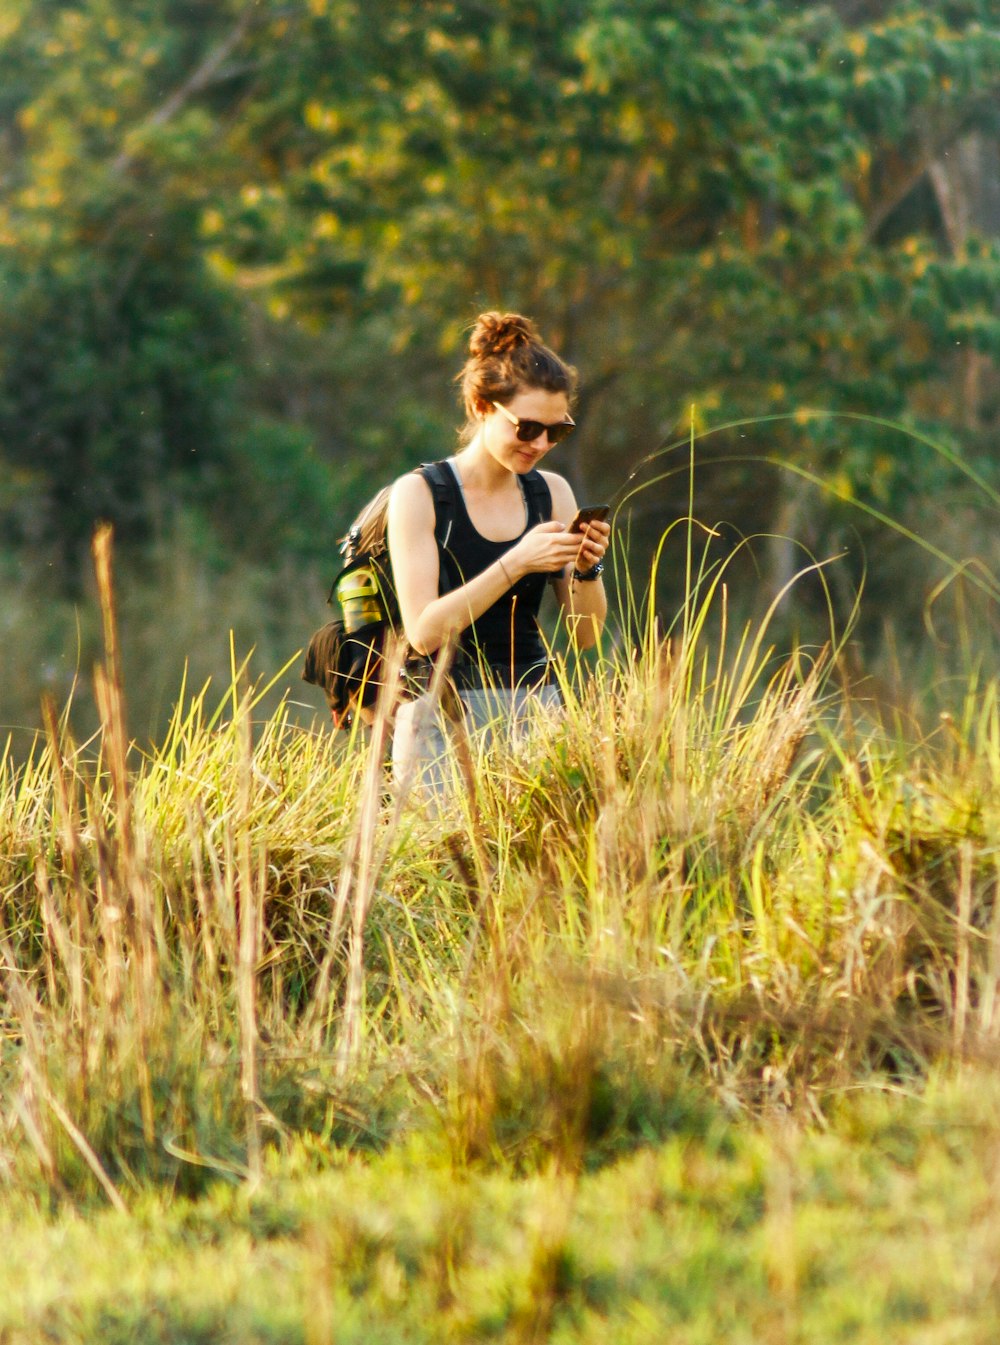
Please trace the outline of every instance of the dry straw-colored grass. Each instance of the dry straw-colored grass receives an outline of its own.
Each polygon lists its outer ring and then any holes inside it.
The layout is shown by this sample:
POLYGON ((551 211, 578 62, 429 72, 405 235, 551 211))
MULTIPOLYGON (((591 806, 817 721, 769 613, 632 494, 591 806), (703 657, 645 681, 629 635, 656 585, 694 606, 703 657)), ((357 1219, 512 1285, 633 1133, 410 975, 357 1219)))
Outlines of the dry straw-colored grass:
POLYGON ((973 684, 946 735, 907 755, 876 723, 862 733, 835 680, 836 650, 775 654, 764 625, 710 640, 706 611, 725 597, 714 580, 692 584, 692 604, 665 638, 648 622, 633 651, 609 651, 588 678, 564 671, 565 711, 515 743, 459 741, 452 800, 429 811, 387 788, 385 706, 370 736, 359 728, 347 739, 294 725, 283 711, 258 719, 264 688, 245 686, 239 670, 214 713, 205 688, 182 696, 162 746, 143 755, 128 740, 106 533, 94 543, 105 623, 105 658, 95 682, 102 729, 92 742, 75 744, 54 705, 46 711, 47 734, 27 763, 0 768, 3 1176, 60 1195, 99 1191, 118 1207, 150 1181, 195 1190, 208 1177, 258 1178, 267 1149, 308 1132, 331 1144, 380 1145, 398 1130, 431 1125, 445 1137, 454 1162, 553 1163, 570 1183, 583 1166, 671 1127, 699 1089, 738 1109, 782 1105, 819 1117, 838 1089, 921 1074, 933 1060, 995 1054, 998 1029, 1000 718, 996 683, 973 684))

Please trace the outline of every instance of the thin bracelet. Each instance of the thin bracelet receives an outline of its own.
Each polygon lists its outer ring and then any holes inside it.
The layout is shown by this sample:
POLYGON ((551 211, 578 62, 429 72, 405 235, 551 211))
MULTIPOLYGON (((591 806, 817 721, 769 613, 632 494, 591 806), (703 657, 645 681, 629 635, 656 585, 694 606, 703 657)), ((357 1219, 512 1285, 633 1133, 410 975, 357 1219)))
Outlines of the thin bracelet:
POLYGON ((504 563, 502 557, 498 557, 498 562, 508 583, 509 587, 513 588, 514 584, 512 581, 504 563))

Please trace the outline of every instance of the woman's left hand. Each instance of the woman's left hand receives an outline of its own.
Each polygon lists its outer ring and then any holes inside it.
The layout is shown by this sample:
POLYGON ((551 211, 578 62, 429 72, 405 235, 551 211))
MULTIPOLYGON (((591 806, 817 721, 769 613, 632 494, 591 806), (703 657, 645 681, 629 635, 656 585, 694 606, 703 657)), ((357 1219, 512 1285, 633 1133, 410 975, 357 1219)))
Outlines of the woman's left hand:
POLYGON ((589 570, 605 557, 609 544, 611 526, 605 521, 592 520, 587 525, 582 537, 577 557, 574 562, 574 568, 581 572, 589 570))

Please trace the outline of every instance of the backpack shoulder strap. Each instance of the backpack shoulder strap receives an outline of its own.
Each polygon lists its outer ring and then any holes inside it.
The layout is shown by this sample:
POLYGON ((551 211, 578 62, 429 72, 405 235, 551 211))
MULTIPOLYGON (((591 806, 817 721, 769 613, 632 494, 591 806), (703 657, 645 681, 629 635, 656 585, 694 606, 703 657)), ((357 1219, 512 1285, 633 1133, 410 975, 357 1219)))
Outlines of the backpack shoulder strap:
POLYGON ((520 477, 524 488, 529 516, 529 527, 544 521, 550 521, 552 517, 552 500, 550 488, 541 472, 534 468, 520 477))
POLYGON ((435 536, 440 546, 447 547, 454 518, 457 483, 452 470, 446 461, 420 464, 417 470, 427 482, 433 494, 435 513, 435 536))

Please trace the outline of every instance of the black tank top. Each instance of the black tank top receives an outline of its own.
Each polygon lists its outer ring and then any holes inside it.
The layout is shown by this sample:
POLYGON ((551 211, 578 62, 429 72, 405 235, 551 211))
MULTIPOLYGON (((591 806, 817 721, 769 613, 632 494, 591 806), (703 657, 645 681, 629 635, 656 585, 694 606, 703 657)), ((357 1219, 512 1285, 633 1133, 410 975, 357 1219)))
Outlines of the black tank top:
MULTIPOLYGON (((485 663, 494 686, 538 686, 549 680, 550 672, 537 618, 548 575, 532 572, 521 579, 462 632, 453 675, 460 686, 482 686, 481 666, 485 663)), ((453 518, 442 549, 441 592, 454 590, 481 573, 511 549, 529 529, 551 518, 551 495, 542 475, 534 469, 518 479, 527 507, 527 524, 519 537, 498 542, 482 537, 471 521, 457 474, 448 462, 455 484, 453 518)))

